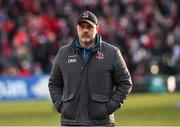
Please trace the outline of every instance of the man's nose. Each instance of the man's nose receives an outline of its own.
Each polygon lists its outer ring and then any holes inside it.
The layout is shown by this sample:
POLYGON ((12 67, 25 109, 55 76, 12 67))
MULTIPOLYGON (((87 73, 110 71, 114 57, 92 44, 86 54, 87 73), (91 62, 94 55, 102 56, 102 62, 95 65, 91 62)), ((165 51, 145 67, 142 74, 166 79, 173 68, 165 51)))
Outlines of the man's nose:
POLYGON ((87 26, 86 28, 85 26, 83 29, 83 32, 87 32, 88 30, 87 26))

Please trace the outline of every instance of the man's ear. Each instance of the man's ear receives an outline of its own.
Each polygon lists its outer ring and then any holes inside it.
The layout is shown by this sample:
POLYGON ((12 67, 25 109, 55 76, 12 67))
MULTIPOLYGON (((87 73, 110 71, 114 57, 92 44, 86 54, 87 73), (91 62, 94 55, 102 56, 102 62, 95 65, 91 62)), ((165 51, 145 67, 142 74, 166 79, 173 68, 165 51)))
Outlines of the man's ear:
POLYGON ((98 33, 99 29, 99 25, 96 26, 96 30, 98 33))

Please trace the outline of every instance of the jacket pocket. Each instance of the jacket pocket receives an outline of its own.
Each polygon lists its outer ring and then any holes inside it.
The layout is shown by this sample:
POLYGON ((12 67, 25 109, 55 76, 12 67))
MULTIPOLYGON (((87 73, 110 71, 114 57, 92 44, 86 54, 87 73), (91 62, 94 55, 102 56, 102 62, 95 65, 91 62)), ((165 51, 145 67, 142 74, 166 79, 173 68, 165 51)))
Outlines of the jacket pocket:
POLYGON ((92 97, 90 102, 89 113, 89 117, 92 119, 103 119, 107 117, 108 113, 107 103, 109 99, 109 97, 105 95, 92 94, 92 97))
POLYGON ((62 99, 62 104, 61 111, 62 117, 63 117, 71 119, 75 119, 76 114, 77 102, 74 97, 74 94, 69 94, 71 95, 63 96, 62 99))
POLYGON ((55 107, 58 112, 61 113, 62 101, 63 100, 56 100, 56 102, 54 104, 55 107))

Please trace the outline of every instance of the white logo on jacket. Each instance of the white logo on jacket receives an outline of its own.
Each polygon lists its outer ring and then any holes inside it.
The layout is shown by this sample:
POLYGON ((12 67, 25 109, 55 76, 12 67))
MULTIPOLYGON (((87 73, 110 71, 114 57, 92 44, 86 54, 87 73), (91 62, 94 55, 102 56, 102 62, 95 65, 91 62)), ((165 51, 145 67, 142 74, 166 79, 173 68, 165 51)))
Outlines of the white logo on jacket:
POLYGON ((77 58, 76 57, 78 56, 74 55, 70 55, 72 56, 68 56, 68 61, 66 62, 71 63, 76 63, 77 62, 77 58))
POLYGON ((70 58, 69 60, 68 58, 68 63, 76 63, 77 61, 78 60, 74 58, 70 58))

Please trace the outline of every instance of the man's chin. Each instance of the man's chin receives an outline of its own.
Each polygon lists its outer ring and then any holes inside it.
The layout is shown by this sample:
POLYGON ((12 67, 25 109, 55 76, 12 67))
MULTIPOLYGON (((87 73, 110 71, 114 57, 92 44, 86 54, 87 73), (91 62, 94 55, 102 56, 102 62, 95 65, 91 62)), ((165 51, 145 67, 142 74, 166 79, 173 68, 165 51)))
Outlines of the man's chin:
POLYGON ((87 43, 85 42, 90 42, 92 40, 89 38, 84 38, 83 37, 82 42, 87 43))

